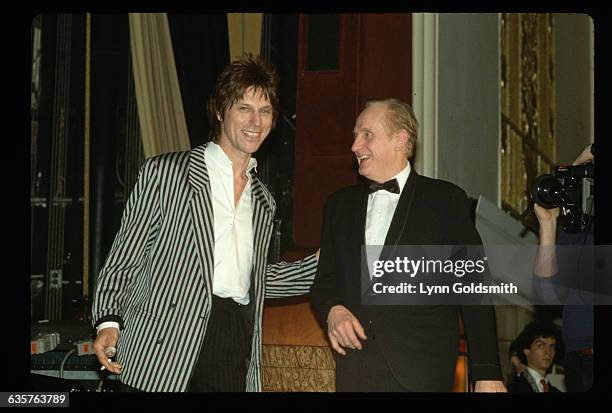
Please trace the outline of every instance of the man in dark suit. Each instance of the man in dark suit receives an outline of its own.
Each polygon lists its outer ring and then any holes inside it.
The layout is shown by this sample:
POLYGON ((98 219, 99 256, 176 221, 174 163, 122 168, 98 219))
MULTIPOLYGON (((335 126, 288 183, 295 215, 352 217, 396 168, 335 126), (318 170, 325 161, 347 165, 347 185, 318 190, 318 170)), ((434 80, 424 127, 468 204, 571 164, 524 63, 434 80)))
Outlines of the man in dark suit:
POLYGON ((256 175, 256 160, 252 157, 274 126, 279 111, 277 71, 260 58, 246 57, 229 64, 220 75, 208 105, 212 141, 188 151, 163 154, 147 159, 125 209, 120 228, 97 281, 92 310, 97 335, 93 348, 102 366, 120 377, 123 391, 261 391, 261 342, 264 299, 307 293, 314 277, 317 261, 315 254, 294 263, 282 262, 272 265, 266 263, 276 205, 272 195, 256 175), (117 362, 109 359, 116 352, 117 362))
MULTIPOLYGON (((593 386, 594 359, 594 320, 593 291, 595 274, 605 268, 598 265, 599 270, 594 269, 594 263, 600 260, 601 256, 594 257, 594 226, 593 211, 585 210, 586 216, 590 216, 589 224, 584 232, 557 231, 560 207, 549 209, 534 203, 534 211, 539 223, 539 242, 534 268, 534 288, 538 298, 547 304, 563 304, 563 320, 562 333, 566 350, 564 363, 565 383, 568 392, 586 392, 593 386)), ((573 162, 573 166, 583 165, 594 162, 594 144, 587 146, 573 162)))
POLYGON ((515 348, 517 356, 525 367, 518 376, 515 376, 513 381, 508 384, 508 392, 561 392, 549 382, 547 375, 555 360, 557 352, 557 347, 560 343, 560 334, 554 325, 547 323, 542 323, 535 321, 526 326, 517 338, 513 344, 515 348))
POLYGON ((463 318, 468 344, 471 377, 475 380, 475 391, 504 391, 497 349, 494 312, 490 306, 410 306, 362 305, 361 276, 361 245, 480 245, 481 240, 470 218, 469 204, 465 191, 450 183, 420 176, 411 167, 409 160, 413 153, 417 136, 417 122, 410 106, 396 99, 368 102, 356 121, 352 148, 359 165, 359 173, 369 181, 342 189, 331 195, 326 202, 318 270, 310 295, 310 301, 321 324, 327 327, 328 336, 336 355, 336 391, 450 391, 454 382, 454 375, 459 346, 459 317, 463 318))

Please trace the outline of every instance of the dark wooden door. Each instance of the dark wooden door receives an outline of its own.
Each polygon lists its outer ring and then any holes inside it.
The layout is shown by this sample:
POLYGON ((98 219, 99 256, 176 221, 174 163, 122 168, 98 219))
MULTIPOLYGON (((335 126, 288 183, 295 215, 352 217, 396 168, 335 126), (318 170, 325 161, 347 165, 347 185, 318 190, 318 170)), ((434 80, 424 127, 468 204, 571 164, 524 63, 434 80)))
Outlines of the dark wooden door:
POLYGON ((295 159, 294 212, 293 220, 294 238, 297 247, 318 247, 325 199, 337 189, 357 182, 356 162, 350 150, 354 123, 366 100, 373 98, 396 97, 411 103, 412 19, 410 14, 337 14, 333 15, 300 15, 299 21, 295 159))

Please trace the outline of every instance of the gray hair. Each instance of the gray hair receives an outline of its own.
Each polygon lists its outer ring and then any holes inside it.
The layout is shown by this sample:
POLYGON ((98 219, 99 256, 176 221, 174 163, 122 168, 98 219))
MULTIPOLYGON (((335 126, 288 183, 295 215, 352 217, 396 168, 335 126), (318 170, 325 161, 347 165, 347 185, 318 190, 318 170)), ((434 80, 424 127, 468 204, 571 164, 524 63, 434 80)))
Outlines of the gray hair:
POLYGON ((402 129, 407 130, 412 151, 409 147, 407 150, 409 159, 413 153, 418 135, 418 122, 410 105, 396 98, 389 98, 385 99, 374 99, 368 100, 365 104, 365 109, 375 105, 383 104, 387 106, 387 112, 385 118, 385 130, 390 134, 402 129))

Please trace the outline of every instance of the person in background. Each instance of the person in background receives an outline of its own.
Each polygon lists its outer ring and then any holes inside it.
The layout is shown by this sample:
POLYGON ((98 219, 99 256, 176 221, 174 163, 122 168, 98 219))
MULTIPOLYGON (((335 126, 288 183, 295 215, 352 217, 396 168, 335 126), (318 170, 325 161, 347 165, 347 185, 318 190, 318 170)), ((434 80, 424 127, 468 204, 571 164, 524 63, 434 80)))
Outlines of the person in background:
POLYGON ((516 349, 516 356, 521 362, 520 367, 521 371, 507 386, 509 392, 561 392, 551 384, 547 375, 555 361, 557 348, 560 344, 560 336, 556 327, 551 324, 536 321, 527 325, 517 338, 511 347, 516 349))
MULTIPOLYGON (((594 323, 593 302, 589 298, 593 284, 593 267, 594 223, 593 219, 586 232, 572 233, 561 231, 557 240, 557 226, 560 212, 559 208, 547 209, 535 203, 534 209, 539 225, 539 244, 534 267, 534 288, 540 299, 551 304, 564 304, 562 316, 562 333, 566 348, 566 353, 564 362, 565 384, 568 392, 587 392, 593 384, 594 353, 593 349, 594 335, 594 323), (568 246, 574 246, 575 250, 568 254, 558 253, 556 246, 562 246, 568 251, 568 246), (575 288, 564 288, 563 286, 575 286, 575 288)), ((594 162, 593 145, 588 145, 573 162, 574 166, 594 162)))

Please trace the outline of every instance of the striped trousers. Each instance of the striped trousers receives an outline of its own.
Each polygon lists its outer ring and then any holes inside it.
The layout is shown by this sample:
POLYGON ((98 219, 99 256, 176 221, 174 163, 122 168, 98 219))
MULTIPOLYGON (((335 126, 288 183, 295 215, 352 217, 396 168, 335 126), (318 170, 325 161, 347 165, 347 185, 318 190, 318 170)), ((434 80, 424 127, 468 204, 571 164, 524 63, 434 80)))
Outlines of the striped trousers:
POLYGON ((212 295, 212 307, 204 340, 197 362, 188 387, 188 392, 246 392, 246 379, 250 355, 252 337, 248 328, 247 313, 247 306, 241 305, 230 298, 222 298, 212 295))

